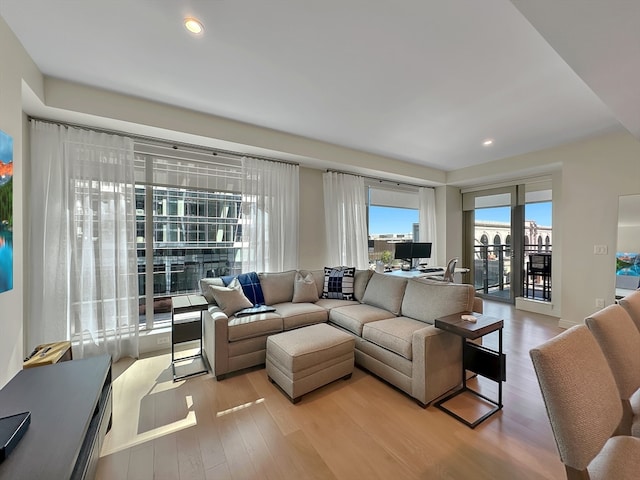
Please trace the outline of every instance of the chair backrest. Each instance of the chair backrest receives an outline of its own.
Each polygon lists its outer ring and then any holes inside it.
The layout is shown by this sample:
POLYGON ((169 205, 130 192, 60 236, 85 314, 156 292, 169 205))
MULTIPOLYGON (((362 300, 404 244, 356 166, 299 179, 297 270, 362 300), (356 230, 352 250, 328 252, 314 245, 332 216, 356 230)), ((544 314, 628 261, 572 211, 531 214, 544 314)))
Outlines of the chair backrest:
POLYGON ((637 329, 640 331, 640 290, 636 290, 619 300, 619 304, 625 309, 635 324, 637 329))
POLYGON ((594 337, 585 325, 577 325, 529 351, 538 380, 561 460, 567 468, 583 472, 600 451, 619 425, 622 415, 622 407, 614 378, 606 359, 594 337))
POLYGON ((601 348, 612 372, 617 385, 623 408, 623 417, 617 434, 627 435, 631 434, 634 416, 629 399, 640 387, 640 333, 625 309, 619 305, 610 305, 585 319, 586 324, 601 348))
POLYGON ((443 276, 443 280, 449 282, 454 282, 454 276, 456 265, 458 261, 458 257, 455 257, 449 261, 443 276))

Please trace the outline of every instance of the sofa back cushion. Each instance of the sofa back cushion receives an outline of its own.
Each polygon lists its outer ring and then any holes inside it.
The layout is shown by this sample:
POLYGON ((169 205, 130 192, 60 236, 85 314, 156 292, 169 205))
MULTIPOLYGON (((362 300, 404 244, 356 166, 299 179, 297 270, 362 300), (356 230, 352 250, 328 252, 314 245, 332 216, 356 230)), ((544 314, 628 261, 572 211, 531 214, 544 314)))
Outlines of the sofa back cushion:
POLYGON ((356 270, 354 284, 354 299, 360 302, 362 302, 368 283, 370 280, 374 270, 366 270, 356 270))
POLYGON ((392 276, 374 272, 371 276, 365 290, 362 302, 364 303, 384 309, 396 315, 400 313, 402 303, 407 283, 407 278, 392 276))
POLYGON ((469 312, 473 310, 475 292, 472 285, 437 282, 433 282, 417 279, 409 279, 407 285, 401 308, 402 315, 408 317, 432 324, 439 317, 460 312, 469 312))
POLYGON ((294 281, 296 270, 290 270, 290 271, 274 273, 265 273, 263 272, 258 274, 266 306, 267 305, 274 305, 280 303, 291 302, 293 298, 294 288, 294 281))

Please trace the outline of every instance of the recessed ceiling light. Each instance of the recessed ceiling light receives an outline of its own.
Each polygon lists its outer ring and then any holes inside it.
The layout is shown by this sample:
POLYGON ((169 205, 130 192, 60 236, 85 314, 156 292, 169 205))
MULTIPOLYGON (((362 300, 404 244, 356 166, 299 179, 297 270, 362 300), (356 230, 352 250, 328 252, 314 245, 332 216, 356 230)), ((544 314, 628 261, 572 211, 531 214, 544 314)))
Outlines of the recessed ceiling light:
POLYGON ((485 146, 489 146, 493 144, 494 140, 492 139, 485 139, 487 140, 483 141, 483 145, 485 146))
POLYGON ((189 18, 185 18, 184 23, 185 28, 190 32, 194 34, 198 35, 202 33, 204 28, 202 22, 201 23, 198 19, 191 17, 187 17, 189 18))

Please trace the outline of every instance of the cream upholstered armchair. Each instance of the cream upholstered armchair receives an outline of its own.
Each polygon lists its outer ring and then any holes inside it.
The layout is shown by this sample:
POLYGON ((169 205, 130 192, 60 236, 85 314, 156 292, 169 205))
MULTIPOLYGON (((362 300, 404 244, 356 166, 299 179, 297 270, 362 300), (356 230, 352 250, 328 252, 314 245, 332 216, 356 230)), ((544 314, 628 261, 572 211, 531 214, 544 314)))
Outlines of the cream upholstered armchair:
POLYGON ((625 309, 631 318, 634 322, 638 330, 640 331, 640 290, 637 290, 619 300, 619 304, 625 309))
POLYGON ((640 471, 640 439, 629 436, 612 436, 620 423, 622 416, 622 407, 613 374, 596 340, 585 325, 578 325, 571 328, 530 351, 531 356, 561 460, 565 466, 568 480, 637 479, 640 471))
POLYGON ((623 406, 623 417, 617 433, 623 435, 632 435, 640 438, 640 333, 625 309, 619 305, 611 305, 585 318, 585 323, 595 338, 604 354, 615 379, 623 406))

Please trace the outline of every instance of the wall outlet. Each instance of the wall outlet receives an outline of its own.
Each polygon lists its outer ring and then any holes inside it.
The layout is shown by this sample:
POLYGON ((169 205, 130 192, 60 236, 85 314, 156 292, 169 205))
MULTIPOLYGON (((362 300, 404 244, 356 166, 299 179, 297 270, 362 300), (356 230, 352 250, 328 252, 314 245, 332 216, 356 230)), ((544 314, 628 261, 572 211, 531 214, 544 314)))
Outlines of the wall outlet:
POLYGON ((157 344, 160 345, 166 345, 170 344, 170 337, 166 335, 162 335, 157 338, 157 344))
POLYGON ((594 245, 594 254, 597 255, 604 255, 608 254, 608 249, 607 245, 594 245))
POLYGON ((605 303, 604 299, 600 298, 596 298, 595 303, 596 308, 604 308, 605 304, 605 303))

